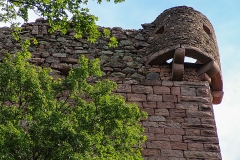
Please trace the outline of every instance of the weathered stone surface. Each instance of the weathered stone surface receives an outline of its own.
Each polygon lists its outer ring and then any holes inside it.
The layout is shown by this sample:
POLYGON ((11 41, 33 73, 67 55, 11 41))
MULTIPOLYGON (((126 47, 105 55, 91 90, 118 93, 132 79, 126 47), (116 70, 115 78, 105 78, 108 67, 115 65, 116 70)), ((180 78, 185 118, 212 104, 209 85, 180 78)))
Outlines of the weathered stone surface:
POLYGON ((155 134, 154 139, 157 140, 163 141, 176 142, 182 142, 182 136, 180 135, 173 135, 159 134, 155 134))
POLYGON ((177 102, 178 100, 176 95, 163 95, 163 102, 177 102))
POLYGON ((183 151, 179 150, 168 150, 162 149, 161 152, 161 156, 165 156, 168 157, 166 156, 177 157, 183 157, 183 151))
POLYGON ((174 129, 170 128, 166 128, 165 130, 165 134, 172 135, 184 135, 185 133, 184 129, 172 128, 174 129))
POLYGON ((142 155, 145 156, 159 156, 160 154, 160 150, 158 149, 146 149, 142 151, 142 155))
POLYGON ((170 142, 166 141, 153 141, 151 142, 146 142, 147 149, 148 148, 163 149, 171 150, 171 147, 170 142))
POLYGON ((208 124, 203 124, 189 123, 183 123, 182 126, 184 128, 190 128, 205 129, 213 129, 216 127, 214 125, 208 124))
POLYGON ((150 94, 148 95, 147 96, 147 101, 152 102, 162 102, 162 95, 158 95, 150 94))
POLYGON ((159 73, 149 73, 146 75, 146 79, 151 80, 159 80, 159 73))
POLYGON ((46 60, 47 63, 59 63, 60 61, 60 59, 56 57, 50 56, 51 57, 47 57, 46 60))
POLYGON ((196 142, 211 143, 218 143, 218 139, 216 137, 212 137, 198 136, 183 136, 184 142, 196 142))
POLYGON ((176 150, 188 150, 188 148, 187 143, 175 142, 171 142, 171 149, 176 150))
POLYGON ((162 121, 166 121, 166 119, 162 116, 150 116, 148 117, 150 122, 153 121, 157 122, 162 121))
POLYGON ((127 100, 130 101, 135 102, 142 101, 142 102, 146 101, 146 95, 142 94, 127 94, 127 100))
POLYGON ((132 91, 133 93, 137 93, 152 94, 153 92, 153 90, 151 86, 136 85, 132 85, 132 91))
POLYGON ((196 92, 195 88, 189 87, 181 87, 181 95, 186 96, 196 96, 196 92))
POLYGON ((153 89, 154 93, 157 94, 170 94, 170 88, 165 86, 154 86, 153 89))
POLYGON ((213 152, 216 151, 214 152, 219 152, 220 151, 219 144, 204 144, 204 150, 206 151, 213 152))
POLYGON ((175 107, 174 103, 170 102, 157 102, 157 108, 175 108, 175 107))
POLYGON ((117 92, 128 93, 132 92, 131 91, 131 85, 127 84, 118 84, 117 92))
POLYGON ((176 95, 180 95, 180 87, 171 87, 171 94, 176 95))
POLYGON ((160 86, 162 84, 160 80, 151 80, 143 79, 141 83, 141 84, 145 85, 156 86, 160 86))
POLYGON ((193 151, 203 151, 203 143, 188 143, 188 150, 193 151))
POLYGON ((184 156, 188 158, 206 158, 210 159, 210 158, 214 159, 215 158, 220 159, 221 157, 221 155, 219 153, 213 152, 196 151, 184 151, 184 156))
POLYGON ((167 117, 169 116, 169 111, 166 109, 155 109, 155 115, 161 115, 167 117))
MULTIPOLYGON (((146 108, 156 108, 156 102, 143 102, 143 107, 146 108)), ((156 110, 155 109, 155 111, 156 111, 156 110)))
POLYGON ((163 128, 155 127, 150 127, 148 128, 150 133, 154 133, 163 134, 164 133, 164 129, 163 128))
POLYGON ((55 53, 54 52, 53 57, 57 57, 62 58, 66 57, 68 55, 65 53, 55 53))
POLYGON ((197 111, 198 109, 198 104, 194 103, 184 102, 179 103, 175 104, 176 108, 179 109, 184 109, 190 111, 197 111))
POLYGON ((188 96, 180 96, 180 101, 189 102, 195 102, 206 103, 210 103, 211 101, 210 97, 202 97, 188 96))

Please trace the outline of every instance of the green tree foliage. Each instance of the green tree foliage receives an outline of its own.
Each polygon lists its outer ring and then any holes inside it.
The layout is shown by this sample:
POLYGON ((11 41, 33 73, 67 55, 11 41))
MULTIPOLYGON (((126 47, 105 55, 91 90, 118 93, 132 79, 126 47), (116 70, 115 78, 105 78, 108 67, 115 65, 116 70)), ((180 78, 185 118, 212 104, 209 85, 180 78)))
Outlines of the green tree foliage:
MULTIPOLYGON (((29 16, 27 11, 32 10, 39 16, 47 19, 51 27, 48 32, 60 31, 65 35, 70 28, 74 28, 75 34, 75 38, 82 38, 83 34, 87 36, 90 42, 95 42, 100 35, 97 27, 95 23, 98 19, 97 17, 89 13, 89 9, 85 7, 88 3, 88 0, 0 0, 0 22, 9 22, 13 27, 17 27, 16 19, 22 18, 27 23, 29 16)), ((109 45, 113 47, 117 46, 117 40, 111 36, 109 45)), ((114 3, 120 3, 126 0, 114 0, 114 3)), ((97 3, 101 4, 103 0, 97 0, 97 3)), ((110 0, 105 1, 110 2, 110 0)))
POLYGON ((145 136, 142 135, 143 129, 139 123, 141 117, 145 115, 136 105, 126 103, 124 99, 118 95, 111 94, 112 90, 116 88, 116 83, 106 80, 100 80, 92 84, 88 83, 87 79, 92 77, 101 76, 101 72, 98 58, 90 61, 82 56, 79 60, 79 66, 71 70, 68 76, 64 79, 53 79, 49 74, 50 69, 43 69, 27 62, 31 55, 27 50, 30 43, 27 39, 22 45, 22 51, 12 55, 8 54, 0 65, 0 132, 0 159, 20 159, 24 160, 51 159, 61 160, 74 159, 137 159, 141 159, 141 143, 145 140, 145 136))
MULTIPOLYGON (((143 134, 143 128, 139 123, 140 119, 147 115, 134 104, 128 104, 121 96, 112 94, 112 92, 116 87, 116 83, 106 80, 99 80, 93 83, 88 83, 88 80, 95 77, 101 77, 101 72, 98 58, 94 60, 89 60, 83 57, 79 58, 79 66, 71 70, 65 79, 54 79, 49 75, 50 69, 35 66, 28 62, 31 54, 28 50, 30 41, 37 45, 36 39, 24 40, 19 37, 18 33, 21 29, 15 21, 20 17, 27 21, 28 19, 28 10, 34 10, 42 17, 47 18, 51 26, 50 32, 61 31, 64 35, 70 27, 75 29, 75 38, 80 38, 84 35, 87 35, 89 41, 94 42, 99 35, 95 22, 97 18, 89 13, 89 9, 80 7, 80 5, 87 4, 88 0, 0 0, 1 13, 0 14, 0 22, 10 22, 12 25, 14 38, 21 40, 22 50, 14 54, 7 54, 4 59, 0 64, 0 159, 12 160, 16 159, 27 160, 59 159, 63 160, 72 159, 141 159, 141 144, 147 139, 143 134), (73 16, 68 19, 68 12, 73 16)), ((116 46, 116 39, 110 36, 110 32, 104 29, 104 35, 112 40, 109 45, 116 46)), ((125 0, 114 0, 116 4, 125 0)), ((101 4, 102 0, 96 1, 101 4)))

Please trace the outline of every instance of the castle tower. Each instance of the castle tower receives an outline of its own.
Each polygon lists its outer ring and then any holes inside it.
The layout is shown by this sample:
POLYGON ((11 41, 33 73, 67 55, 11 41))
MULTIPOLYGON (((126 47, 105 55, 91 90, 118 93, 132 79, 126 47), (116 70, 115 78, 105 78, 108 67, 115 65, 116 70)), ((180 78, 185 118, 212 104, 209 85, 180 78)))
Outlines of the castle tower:
POLYGON ((152 90, 147 96, 147 102, 143 102, 143 109, 147 111, 149 115, 149 119, 142 124, 147 128, 146 133, 148 137, 143 154, 144 158, 149 160, 156 159, 178 160, 195 159, 221 159, 212 104, 217 104, 221 103, 223 93, 223 89, 218 48, 216 38, 213 27, 207 18, 199 12, 191 8, 183 6, 169 9, 160 14, 153 23, 143 25, 143 27, 149 34, 149 45, 146 50, 147 56, 146 64, 151 66, 146 78, 148 82, 142 91, 150 90, 152 86, 152 90), (185 63, 183 59, 187 56, 196 59, 196 63, 185 63), (172 58, 170 66, 166 65, 165 61, 172 58), (155 80, 161 80, 156 85, 155 80))
MULTIPOLYGON (((28 23, 23 25, 21 35, 23 39, 27 37, 36 37, 39 43, 37 46, 30 46, 29 50, 34 54, 30 60, 31 62, 44 67, 51 67, 53 70, 51 76, 63 78, 65 74, 64 68, 73 67, 78 64, 77 58, 83 54, 89 58, 100 58, 104 76, 118 83, 118 87, 115 92, 124 96, 127 101, 137 103, 140 108, 148 113, 148 118, 141 122, 145 129, 147 140, 143 145, 142 156, 147 160, 221 160, 221 156, 218 139, 212 104, 220 104, 223 96, 223 88, 220 61, 215 33, 213 28, 209 20, 204 15, 190 7, 182 6, 168 9, 158 16, 154 22, 142 25, 144 29, 136 30, 124 30, 119 27, 110 28, 111 34, 117 38, 120 45, 116 48, 109 48, 108 43, 109 40, 103 36, 94 44, 88 42, 86 38, 76 39, 72 36, 74 31, 69 31, 65 36, 57 32, 51 34, 47 32, 49 26, 44 19, 39 19, 34 23, 28 23), (196 60, 196 63, 188 63, 184 62, 185 57, 190 57, 196 60)), ((0 28, 0 35, 2 39, 0 61, 6 52, 15 53, 19 48, 15 41, 11 39, 11 33, 9 28, 0 28)), ((103 32, 103 27, 99 27, 99 31, 103 32)))

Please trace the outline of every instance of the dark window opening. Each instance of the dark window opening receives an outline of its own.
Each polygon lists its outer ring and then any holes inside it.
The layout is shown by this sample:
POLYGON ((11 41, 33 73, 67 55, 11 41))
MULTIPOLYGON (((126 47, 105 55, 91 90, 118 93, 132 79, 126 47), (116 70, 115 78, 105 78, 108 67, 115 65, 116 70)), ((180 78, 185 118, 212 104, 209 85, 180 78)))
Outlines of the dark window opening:
POLYGON ((165 26, 163 26, 157 30, 156 33, 157 34, 163 34, 165 31, 165 26))
POLYGON ((203 28, 205 32, 209 35, 211 34, 211 30, 205 25, 203 25, 203 28))

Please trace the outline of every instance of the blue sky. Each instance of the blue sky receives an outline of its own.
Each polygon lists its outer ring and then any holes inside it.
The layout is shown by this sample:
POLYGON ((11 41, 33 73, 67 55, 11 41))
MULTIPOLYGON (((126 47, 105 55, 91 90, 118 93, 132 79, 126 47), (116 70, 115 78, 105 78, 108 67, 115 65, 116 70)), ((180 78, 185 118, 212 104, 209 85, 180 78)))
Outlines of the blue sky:
MULTIPOLYGON (((240 52, 237 48, 240 44, 240 0, 163 0, 126 0, 126 2, 120 4, 108 3, 104 2, 99 6, 96 1, 90 1, 88 7, 91 13, 99 17, 98 25, 109 27, 121 27, 124 29, 140 29, 142 23, 150 23, 161 13, 166 9, 176 6, 185 5, 190 6, 206 15, 213 25, 216 33, 219 49, 221 60, 221 65, 223 77, 224 90, 225 94, 222 103, 218 105, 214 105, 214 108, 220 144, 223 160, 240 160, 240 136, 239 138, 240 130, 240 106, 239 102, 240 92, 240 70, 240 52)), ((31 14, 31 18, 30 21, 34 21, 38 17, 31 14)))

